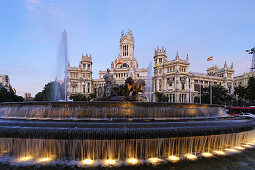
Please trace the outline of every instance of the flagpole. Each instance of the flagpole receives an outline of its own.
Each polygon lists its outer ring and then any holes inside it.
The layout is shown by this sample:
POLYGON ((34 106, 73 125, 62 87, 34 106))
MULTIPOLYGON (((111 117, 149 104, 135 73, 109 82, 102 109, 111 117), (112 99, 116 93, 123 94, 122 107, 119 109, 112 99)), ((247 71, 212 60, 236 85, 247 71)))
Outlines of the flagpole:
MULTIPOLYGON (((213 86, 212 77, 214 75, 211 75, 210 88, 210 103, 212 106, 213 102, 213 95, 212 92, 213 94, 212 87, 213 86)), ((214 67, 214 62, 212 57, 212 63, 214 67)))
MULTIPOLYGON (((209 79, 210 92, 210 104, 211 106, 213 102, 212 99, 212 75, 210 72, 209 77, 210 81, 209 79)), ((213 56, 212 56, 208 58, 207 61, 213 61, 213 56)))
POLYGON ((201 74, 200 76, 200 105, 201 103, 201 74))
POLYGON ((210 79, 211 77, 210 84, 210 103, 212 106, 212 74, 211 76, 210 79))

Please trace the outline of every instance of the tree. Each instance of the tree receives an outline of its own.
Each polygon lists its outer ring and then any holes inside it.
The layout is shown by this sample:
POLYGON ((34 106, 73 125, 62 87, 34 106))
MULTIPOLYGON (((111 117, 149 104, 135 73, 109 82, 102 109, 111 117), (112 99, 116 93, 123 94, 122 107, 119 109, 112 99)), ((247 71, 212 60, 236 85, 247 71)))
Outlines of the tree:
MULTIPOLYGON (((232 102, 232 96, 228 94, 228 90, 222 86, 220 85, 216 85, 212 86, 212 93, 213 91, 212 100, 213 104, 228 105, 230 105, 232 102)), ((210 102, 210 87, 206 87, 201 89, 201 102, 205 104, 209 104, 210 102)), ((195 102, 198 102, 199 100, 198 96, 196 99, 195 97, 195 102)))
POLYGON ((251 104, 254 104, 255 102, 255 77, 250 77, 248 83, 248 85, 246 89, 247 90, 247 94, 246 94, 248 99, 251 104))
POLYGON ((88 101, 88 98, 84 95, 79 93, 77 94, 72 94, 69 98, 73 100, 74 101, 88 101))
POLYGON ((34 100, 37 101, 55 101, 64 100, 64 89, 63 87, 59 82, 55 81, 53 82, 47 83, 42 91, 42 92, 37 93, 35 96, 34 100))
POLYGON ((163 93, 157 92, 155 92, 156 101, 159 102, 168 102, 169 101, 169 97, 163 93))
POLYGON ((235 101, 236 99, 235 105, 241 106, 243 105, 247 105, 247 89, 243 86, 237 86, 239 87, 235 87, 234 89, 235 101))
POLYGON ((87 96, 83 94, 77 93, 79 94, 73 94, 70 96, 70 100, 71 99, 74 101, 92 101, 90 100, 96 98, 96 94, 90 94, 87 96))
POLYGON ((24 98, 21 96, 17 96, 12 90, 8 91, 3 87, 0 86, 0 102, 20 102, 24 101, 24 98))

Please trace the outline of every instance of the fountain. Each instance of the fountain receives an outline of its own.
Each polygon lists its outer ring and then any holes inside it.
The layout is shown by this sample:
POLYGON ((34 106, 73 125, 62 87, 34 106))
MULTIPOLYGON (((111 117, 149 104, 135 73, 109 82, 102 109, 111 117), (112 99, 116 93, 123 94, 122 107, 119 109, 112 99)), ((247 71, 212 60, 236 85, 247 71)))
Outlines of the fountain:
MULTIPOLYGON (((14 157, 16 163, 30 162, 32 164, 47 164, 53 161, 76 162, 77 166, 133 166, 138 164, 143 165, 150 164, 154 166, 164 163, 174 163, 183 160, 188 160, 192 161, 204 157, 204 158, 227 155, 235 153, 239 153, 246 149, 254 146, 255 138, 255 119, 247 118, 232 117, 227 114, 222 106, 216 105, 194 104, 160 103, 129 101, 94 101, 92 102, 37 102, 15 103, 0 103, 0 153, 4 156, 14 157)), ((120 94, 132 94, 135 92, 126 83, 126 87, 115 87, 120 94)), ((106 73, 106 88, 110 87, 114 81, 108 73, 106 73)), ((110 95, 116 93, 111 91, 110 95)), ((131 79, 126 82, 132 82, 131 79)))
POLYGON ((61 35, 61 40, 59 49, 59 53, 57 67, 57 75, 55 81, 53 82, 52 95, 52 101, 56 101, 63 100, 67 101, 67 90, 68 72, 68 63, 67 44, 67 35, 66 30, 64 30, 61 35), (61 86, 62 82, 64 87, 61 86), (62 91, 64 91, 64 94, 62 94, 62 91), (64 90, 61 89, 63 88, 64 90), (63 74, 64 72, 64 76, 63 74))
MULTIPOLYGON (((145 85, 143 80, 139 80, 135 81, 129 77, 122 86, 116 85, 112 75, 108 71, 104 77, 106 81, 106 85, 99 88, 99 100, 91 102, 36 102, 14 103, 0 103, 0 163, 20 165, 47 165, 54 161, 53 166, 56 166, 58 161, 62 164, 68 164, 83 167, 142 166, 152 165, 157 166, 164 163, 173 163, 206 159, 239 153, 255 146, 255 123, 254 119, 245 117, 232 117, 226 114, 224 107, 219 105, 164 103, 144 102, 144 97, 138 94, 145 85)), ((62 55, 65 59, 65 97, 66 95, 67 69, 66 31, 64 31, 62 35, 62 55)), ((146 88, 149 89, 149 102, 151 99, 151 80, 146 88)))

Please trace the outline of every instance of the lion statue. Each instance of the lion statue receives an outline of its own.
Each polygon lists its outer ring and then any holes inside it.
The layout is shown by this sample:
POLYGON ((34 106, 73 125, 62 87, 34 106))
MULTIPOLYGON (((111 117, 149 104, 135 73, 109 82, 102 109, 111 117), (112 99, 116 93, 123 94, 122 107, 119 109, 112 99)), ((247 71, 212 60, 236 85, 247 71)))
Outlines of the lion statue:
POLYGON ((134 83, 133 91, 132 95, 135 96, 133 95, 138 95, 138 92, 143 92, 142 88, 145 86, 145 80, 140 79, 138 80, 134 83))
POLYGON ((124 85, 120 85, 119 92, 119 96, 129 96, 132 91, 134 87, 134 80, 130 77, 129 76, 126 80, 124 85))

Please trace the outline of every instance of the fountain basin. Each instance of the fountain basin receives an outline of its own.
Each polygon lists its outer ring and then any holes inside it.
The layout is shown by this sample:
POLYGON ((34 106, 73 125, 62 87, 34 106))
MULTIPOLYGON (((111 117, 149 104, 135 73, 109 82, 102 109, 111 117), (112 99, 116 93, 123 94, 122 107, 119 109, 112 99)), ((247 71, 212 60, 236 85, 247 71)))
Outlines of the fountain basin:
POLYGON ((255 142, 255 121, 251 118, 228 116, 222 106, 214 105, 184 104, 154 103, 130 102, 31 102, 27 103, 0 103, 0 152, 4 152, 6 155, 20 157, 26 155, 38 159, 42 156, 48 158, 62 160, 62 159, 77 160, 91 160, 104 162, 104 160, 118 161, 135 160, 150 162, 155 162, 155 160, 168 160, 169 157, 173 158, 182 156, 188 159, 197 159, 197 155, 204 155, 209 155, 221 153, 226 149, 240 146, 255 142))

